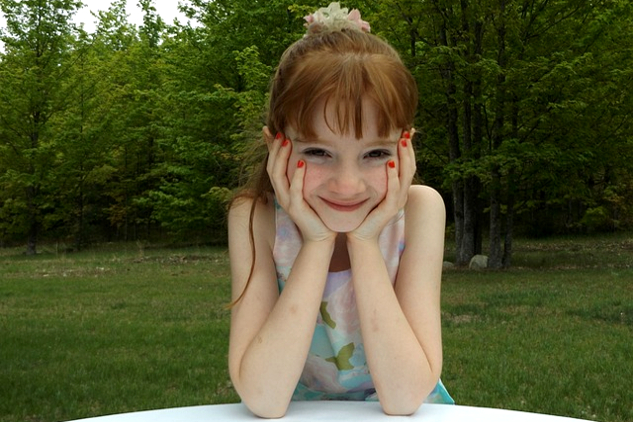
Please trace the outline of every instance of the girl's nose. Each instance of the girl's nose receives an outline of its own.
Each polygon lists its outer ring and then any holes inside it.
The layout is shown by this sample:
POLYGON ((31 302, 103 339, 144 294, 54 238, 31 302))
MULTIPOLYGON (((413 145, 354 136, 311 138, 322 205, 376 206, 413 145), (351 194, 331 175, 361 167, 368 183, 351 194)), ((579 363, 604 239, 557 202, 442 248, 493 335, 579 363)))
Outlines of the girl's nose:
POLYGON ((334 171, 329 181, 329 187, 332 192, 343 197, 351 197, 363 191, 364 187, 363 178, 360 169, 350 165, 342 165, 334 171))

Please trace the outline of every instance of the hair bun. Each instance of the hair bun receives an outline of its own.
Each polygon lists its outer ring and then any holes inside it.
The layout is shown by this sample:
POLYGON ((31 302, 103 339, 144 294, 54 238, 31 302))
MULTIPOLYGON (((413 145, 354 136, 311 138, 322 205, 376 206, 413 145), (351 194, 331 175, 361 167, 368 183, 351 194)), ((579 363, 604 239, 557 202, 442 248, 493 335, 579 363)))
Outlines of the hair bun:
POLYGON ((326 32, 339 31, 345 29, 351 29, 369 33, 370 31, 370 26, 368 22, 362 20, 359 10, 353 9, 350 13, 348 8, 341 8, 339 2, 332 2, 328 7, 319 9, 312 14, 304 17, 305 22, 304 26, 308 29, 306 36, 326 32))

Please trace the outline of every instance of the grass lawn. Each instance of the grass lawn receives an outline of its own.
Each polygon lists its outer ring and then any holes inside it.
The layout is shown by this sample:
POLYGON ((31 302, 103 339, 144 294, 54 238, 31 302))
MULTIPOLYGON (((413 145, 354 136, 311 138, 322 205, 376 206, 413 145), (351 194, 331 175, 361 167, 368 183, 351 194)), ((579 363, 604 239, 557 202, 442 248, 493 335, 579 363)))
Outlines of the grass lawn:
MULTIPOLYGON (((37 257, 25 257, 18 249, 0 249, 0 422, 59 421, 127 411, 238 401, 231 387, 226 367, 229 314, 223 307, 229 298, 230 284, 227 252, 220 248, 140 248, 133 244, 117 244, 69 254, 44 249, 37 257)), ((444 383, 459 404, 525 410, 604 421, 633 421, 633 238, 621 236, 515 242, 515 268, 501 272, 450 270, 443 274, 444 383)))

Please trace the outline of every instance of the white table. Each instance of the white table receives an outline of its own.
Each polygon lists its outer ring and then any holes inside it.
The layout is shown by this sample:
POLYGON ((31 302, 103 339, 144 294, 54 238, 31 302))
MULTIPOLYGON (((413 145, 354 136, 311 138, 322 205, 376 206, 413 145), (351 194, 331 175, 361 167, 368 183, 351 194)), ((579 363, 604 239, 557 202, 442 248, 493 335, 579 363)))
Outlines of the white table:
MULTIPOLYGON (((306 402, 292 402, 285 417, 279 422, 393 422, 406 418, 408 422, 557 422, 582 421, 577 419, 540 414, 507 410, 465 406, 430 404, 424 404, 414 415, 407 417, 388 416, 383 413, 379 404, 375 402, 310 401, 306 402)), ((81 419, 84 422, 245 422, 265 421, 256 417, 242 404, 220 404, 135 412, 81 419)))

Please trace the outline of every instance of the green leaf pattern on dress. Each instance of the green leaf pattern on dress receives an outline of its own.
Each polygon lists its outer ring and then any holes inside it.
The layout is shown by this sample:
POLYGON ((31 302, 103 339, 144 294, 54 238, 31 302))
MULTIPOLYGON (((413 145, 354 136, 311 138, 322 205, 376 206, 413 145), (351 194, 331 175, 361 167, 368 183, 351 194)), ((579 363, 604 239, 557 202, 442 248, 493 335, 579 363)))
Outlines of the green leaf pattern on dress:
POLYGON ((321 303, 320 310, 321 316, 323 320, 323 322, 331 328, 334 329, 336 328, 336 323, 331 317, 327 309, 328 302, 324 301, 321 303))
POLYGON ((341 348, 337 356, 325 359, 328 362, 334 363, 337 366, 338 370, 351 370, 355 368, 350 362, 355 348, 354 343, 350 343, 341 348))

